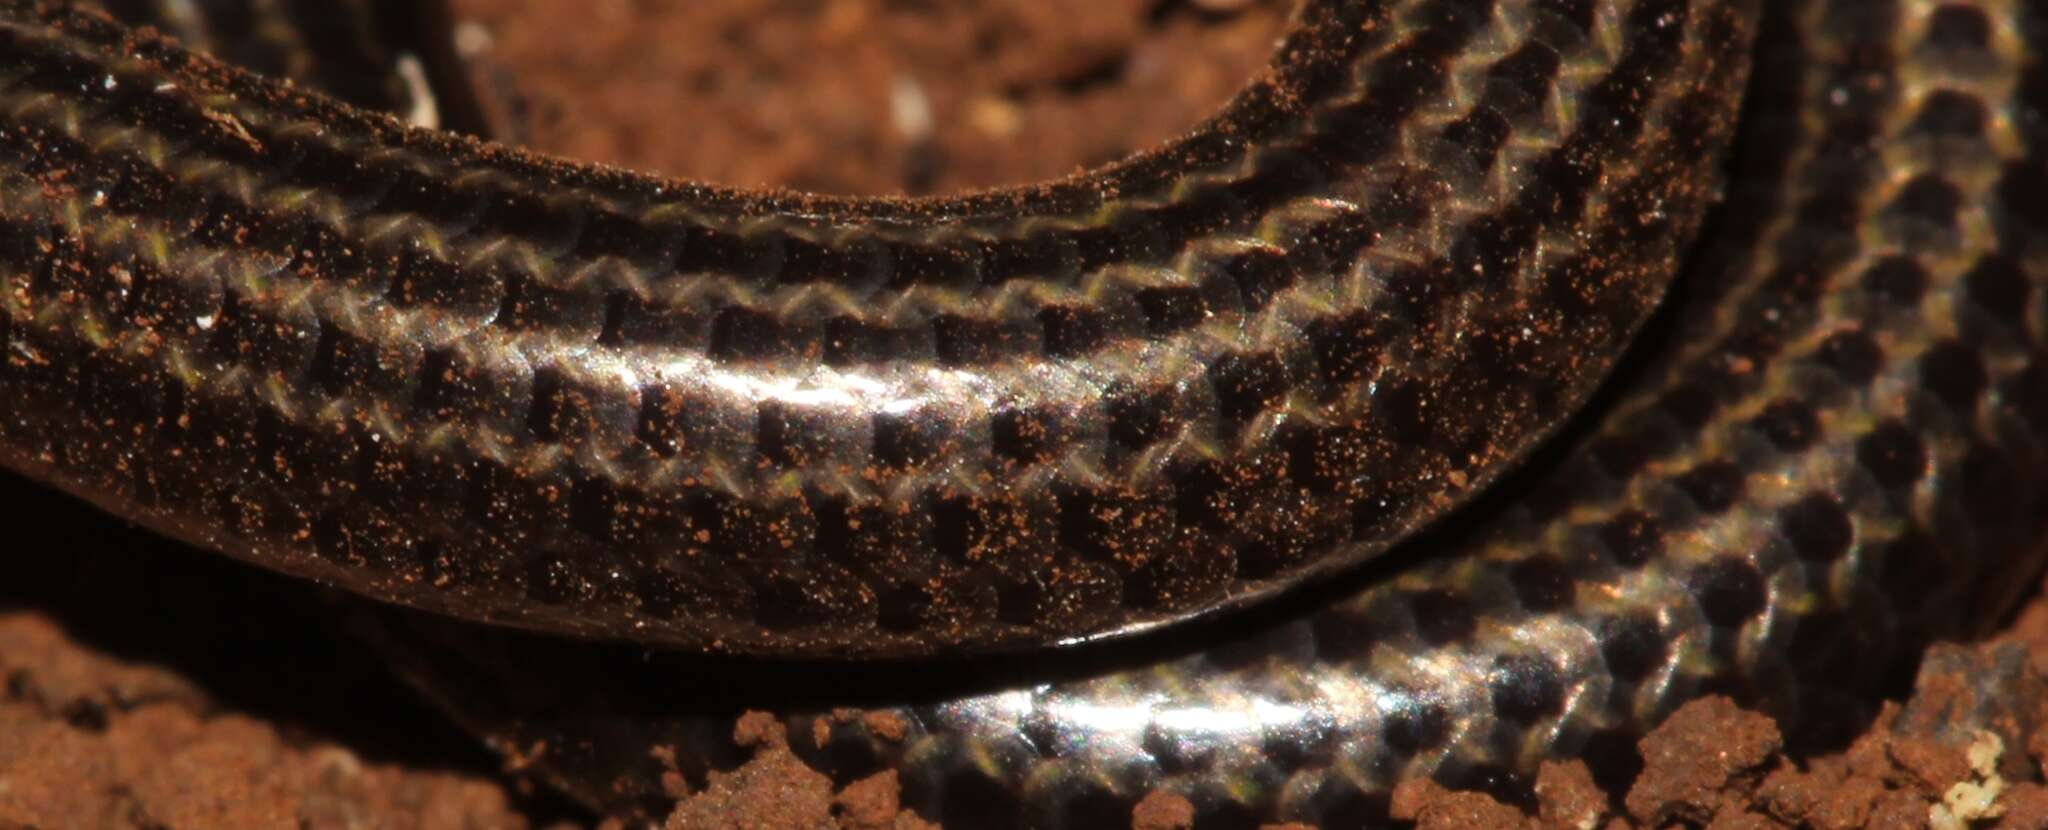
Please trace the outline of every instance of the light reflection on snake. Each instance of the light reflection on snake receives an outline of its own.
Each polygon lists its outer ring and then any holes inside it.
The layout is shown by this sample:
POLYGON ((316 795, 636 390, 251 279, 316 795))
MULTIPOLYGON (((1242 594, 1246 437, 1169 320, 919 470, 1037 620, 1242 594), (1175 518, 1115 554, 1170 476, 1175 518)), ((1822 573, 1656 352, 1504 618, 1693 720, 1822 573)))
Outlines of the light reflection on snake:
MULTIPOLYGON (((224 68, 57 5, 0 2, 0 462, 173 536, 275 569, 469 620, 664 647, 775 656, 895 657, 1009 650, 1150 632, 1160 661, 896 706, 859 698, 892 719, 830 714, 831 693, 786 709, 799 754, 840 779, 897 768, 911 808, 948 821, 1084 827, 1159 788, 1185 795, 1209 821, 1302 819, 1342 827, 1382 809, 1388 787, 1416 774, 1470 782, 1525 775, 1542 758, 1609 754, 1686 698, 1729 690, 1792 719, 1866 690, 1922 642, 1993 614, 2027 581, 2042 532, 2048 410, 2048 13, 2021 1, 1309 0, 1271 69, 1191 137, 1109 168, 1042 186, 938 200, 862 200, 729 191, 570 165, 416 129, 224 68), (1589 398, 1648 322, 1644 343, 1604 397, 1589 398)), ((547 767, 583 798, 617 806, 648 790, 656 744, 689 776, 733 759, 729 721, 672 687, 668 712, 637 704, 472 724, 502 740, 555 739, 547 767)), ((415 673, 460 709, 470 694, 445 666, 415 673)), ((350 99, 389 108, 404 96, 368 83, 350 99)))

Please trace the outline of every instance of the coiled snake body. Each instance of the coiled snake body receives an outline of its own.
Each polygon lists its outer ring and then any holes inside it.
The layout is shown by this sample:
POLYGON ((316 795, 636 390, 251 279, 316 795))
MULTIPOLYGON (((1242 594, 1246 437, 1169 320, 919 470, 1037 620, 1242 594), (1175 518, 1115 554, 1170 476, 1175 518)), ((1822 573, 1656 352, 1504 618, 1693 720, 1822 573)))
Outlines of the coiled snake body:
MULTIPOLYGON (((1069 181, 946 199, 862 200, 724 190, 574 165, 417 128, 222 65, 64 4, 0 1, 0 463, 167 534, 262 565, 419 609, 557 635, 796 661, 756 668, 798 678, 870 671, 800 660, 882 657, 900 698, 837 690, 776 702, 807 760, 840 778, 898 769, 911 807, 941 820, 1075 827, 1161 788, 1188 797, 1204 820, 1362 822, 1401 778, 1513 779, 1547 758, 1603 752, 1703 690, 1732 691, 1791 718, 1867 689, 1922 642, 1996 613, 2031 575, 2048 510, 2048 12, 2022 0, 1308 0, 1269 71, 1189 138, 1069 181), (1000 680, 918 691, 914 659, 1017 653, 1000 680), (1130 638, 1068 658, 1040 646, 1130 638)), ((591 802, 630 805, 667 764, 696 777, 734 756, 716 682, 670 668, 654 679, 603 675, 576 706, 471 721, 510 740, 569 735, 544 765, 591 802)), ((614 647, 519 640, 470 646, 414 675, 470 707, 457 668, 614 647)))

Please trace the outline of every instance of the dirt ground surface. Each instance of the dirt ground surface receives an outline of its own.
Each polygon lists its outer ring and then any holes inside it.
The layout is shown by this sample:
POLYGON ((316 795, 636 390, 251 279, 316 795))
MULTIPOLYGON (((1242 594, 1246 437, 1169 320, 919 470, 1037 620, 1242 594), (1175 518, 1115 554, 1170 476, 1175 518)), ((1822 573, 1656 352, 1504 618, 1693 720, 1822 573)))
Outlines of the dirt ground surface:
POLYGON ((513 0, 458 0, 458 44, 474 68, 478 89, 499 135, 547 152, 686 178, 844 194, 936 194, 1058 177, 1145 149, 1190 128, 1242 86, 1269 57, 1292 4, 1289 0, 725 0, 604 0, 552 5, 513 0), (569 12, 551 21, 544 10, 569 12))
MULTIPOLYGON (((693 178, 847 193, 933 193, 1059 176, 1152 144, 1192 125, 1246 79, 1267 54, 1291 4, 1283 0, 599 0, 577 5, 459 0, 460 38, 498 129, 544 151, 693 178)), ((8 478, 0 486, 10 525, 0 560, 0 828, 566 828, 593 821, 538 787, 501 773, 504 765, 408 695, 370 655, 335 634, 306 589, 116 527, 89 509, 8 478)), ((1656 828, 2048 827, 2048 602, 2036 601, 1991 642, 1931 650, 1911 697, 1893 705, 1845 752, 1816 758, 1787 758, 1774 722, 1713 697, 1690 704, 1640 745, 1644 769, 1626 786, 1602 790, 1578 762, 1545 766, 1533 803, 1513 805, 1419 781, 1395 794, 1395 815, 1417 827, 1656 828)), ((934 826, 900 806, 898 784, 889 772, 840 789, 792 755, 772 719, 749 715, 733 725, 754 760, 678 801, 668 828, 918 828, 934 826)), ((1138 805, 1132 828, 1190 828, 1192 805, 1161 793, 1138 805)))
MULTIPOLYGON (((0 828, 133 828, 139 830, 274 828, 623 828, 621 822, 596 820, 516 775, 400 687, 373 655, 337 634, 328 605, 317 590, 116 526, 82 505, 24 483, 0 480, 0 502, 42 519, 10 538, 19 547, 0 557, 0 828)), ((1716 697, 1689 703, 1639 745, 1643 770, 1623 785, 1602 788, 1579 761, 1544 765, 1530 801, 1505 804, 1491 796, 1416 782, 1397 790, 1391 806, 1398 821, 1426 830, 1491 827, 1596 830, 1639 828, 2045 828, 2048 819, 2048 601, 2035 600, 2000 633, 1981 643, 1931 648, 1910 696, 1893 704, 1846 750, 1818 757, 1787 757, 1777 723, 1716 697)), ((897 780, 888 772, 839 788, 792 753, 778 720, 752 713, 735 720, 734 737, 754 752, 751 761, 682 796, 664 822, 668 830, 909 830, 938 826, 902 807, 897 780)), ((1143 830, 1191 829, 1192 804, 1157 792, 1135 808, 1129 826, 1143 830)))

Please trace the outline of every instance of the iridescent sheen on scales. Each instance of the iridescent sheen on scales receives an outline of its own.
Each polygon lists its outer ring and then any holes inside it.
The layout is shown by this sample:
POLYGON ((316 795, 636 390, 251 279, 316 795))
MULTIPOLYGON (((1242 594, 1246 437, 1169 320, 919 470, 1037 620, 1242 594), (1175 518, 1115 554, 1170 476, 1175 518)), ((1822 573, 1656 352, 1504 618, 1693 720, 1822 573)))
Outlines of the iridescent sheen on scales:
MULTIPOLYGON (((63 7, 0 1, 0 462, 189 542, 368 595, 483 622, 660 646, 785 656, 957 655, 1132 633, 1238 605, 1254 625, 1167 629, 1142 659, 1076 669, 1054 648, 1003 688, 773 706, 800 757, 839 780, 895 769, 909 805, 932 819, 1075 827, 1162 790, 1186 797, 1205 821, 1363 823, 1407 777, 1481 782, 1625 745, 1688 697, 1729 690, 1786 718, 1837 712, 1920 645, 2004 609, 2039 565, 2048 512, 2048 12, 2021 0, 1308 0, 1268 72, 1187 139, 1068 181, 938 200, 861 200, 727 190, 596 169, 416 129, 233 69, 63 7)), ((422 639, 416 676, 474 728, 510 745, 569 747, 540 766, 587 802, 629 811, 670 771, 698 780, 736 758, 729 711, 613 665, 538 714, 471 705, 543 653, 572 662, 602 649, 579 641, 471 649, 422 639)))

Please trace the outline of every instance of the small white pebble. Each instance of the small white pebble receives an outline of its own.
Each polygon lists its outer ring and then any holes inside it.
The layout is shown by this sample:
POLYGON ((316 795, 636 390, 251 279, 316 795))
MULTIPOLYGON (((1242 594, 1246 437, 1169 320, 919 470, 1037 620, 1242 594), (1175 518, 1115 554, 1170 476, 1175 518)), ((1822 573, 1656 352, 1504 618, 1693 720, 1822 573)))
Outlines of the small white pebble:
POLYGON ((891 84, 889 101, 892 125, 898 134, 908 140, 921 141, 930 138, 934 128, 934 119, 928 98, 921 85, 915 78, 905 75, 897 75, 891 84))
POLYGON ((1995 818, 2004 812, 2004 806, 1996 802, 2006 788, 2006 784, 1996 772, 1996 765, 2004 750, 2002 739, 1990 730, 1978 730, 1975 740, 1966 750, 1966 758, 1979 780, 1959 782, 1943 793, 1942 802, 1929 806, 1930 825, 1941 830, 1964 827, 1981 819, 1995 818))

